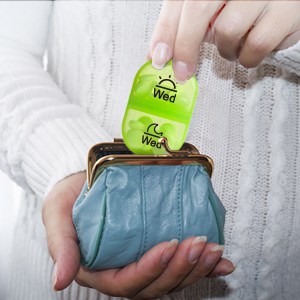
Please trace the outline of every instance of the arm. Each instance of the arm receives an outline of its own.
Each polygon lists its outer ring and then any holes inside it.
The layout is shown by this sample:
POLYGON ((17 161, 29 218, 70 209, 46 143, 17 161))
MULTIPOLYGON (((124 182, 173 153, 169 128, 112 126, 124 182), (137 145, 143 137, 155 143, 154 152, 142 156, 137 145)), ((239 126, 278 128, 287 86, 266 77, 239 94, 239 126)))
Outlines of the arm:
POLYGON ((104 130, 92 119, 86 113, 82 108, 71 103, 53 81, 48 73, 44 71, 42 62, 45 48, 52 7, 52 1, 7 1, 0 3, 0 132, 1 139, 0 150, 0 166, 10 177, 24 188, 33 192, 40 197, 48 193, 56 182, 69 175, 85 169, 85 161, 88 148, 96 142, 111 139, 104 130))

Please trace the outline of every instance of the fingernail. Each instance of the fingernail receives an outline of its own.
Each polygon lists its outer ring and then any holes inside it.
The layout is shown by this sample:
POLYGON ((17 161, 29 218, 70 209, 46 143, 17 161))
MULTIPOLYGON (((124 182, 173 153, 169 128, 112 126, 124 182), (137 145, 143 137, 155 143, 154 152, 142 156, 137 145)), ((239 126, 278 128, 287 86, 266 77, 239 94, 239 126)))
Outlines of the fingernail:
POLYGON ((206 243, 207 239, 207 237, 205 236, 199 236, 194 239, 191 245, 191 247, 189 255, 189 260, 191 263, 195 263, 197 261, 203 250, 204 244, 206 243))
POLYGON ((189 78, 196 70, 196 67, 193 67, 192 70, 188 66, 187 64, 181 61, 174 61, 173 63, 173 67, 175 75, 175 80, 177 83, 184 84, 189 78))
POLYGON ((56 262, 53 268, 52 279, 52 286, 53 290, 56 290, 56 286, 55 288, 57 281, 57 267, 56 262))
POLYGON ((161 264, 164 266, 166 266, 172 258, 178 245, 178 241, 177 239, 172 239, 164 250, 161 259, 161 264))
POLYGON ((197 262, 204 248, 204 246, 207 240, 207 237, 205 236, 199 236, 194 239, 191 245, 191 247, 188 258, 191 263, 193 264, 197 262))
POLYGON ((227 275, 232 273, 232 271, 233 273, 236 268, 236 265, 232 264, 232 266, 229 266, 225 267, 225 272, 226 270, 227 275))
POLYGON ((225 266, 222 272, 212 275, 211 277, 217 277, 230 275, 231 273, 235 271, 236 267, 237 266, 233 265, 231 266, 225 266))
POLYGON ((216 245, 210 249, 211 252, 215 252, 220 251, 223 253, 224 249, 224 246, 222 245, 216 245))
POLYGON ((169 51, 169 46, 165 43, 164 43, 161 42, 157 43, 154 49, 152 56, 152 66, 157 69, 162 69, 167 61, 168 61, 169 51))
POLYGON ((211 266, 216 263, 217 259, 219 259, 222 255, 224 250, 224 246, 222 245, 215 245, 215 246, 211 248, 208 254, 205 258, 205 264, 210 267, 211 266))

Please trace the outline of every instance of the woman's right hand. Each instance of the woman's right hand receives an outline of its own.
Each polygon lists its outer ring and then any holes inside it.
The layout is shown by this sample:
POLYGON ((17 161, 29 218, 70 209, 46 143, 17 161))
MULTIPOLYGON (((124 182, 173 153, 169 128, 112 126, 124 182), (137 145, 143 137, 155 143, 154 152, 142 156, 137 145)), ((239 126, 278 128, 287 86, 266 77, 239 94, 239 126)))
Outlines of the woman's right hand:
POLYGON ((137 262, 132 263, 123 268, 98 271, 89 271, 80 266, 80 254, 76 232, 72 220, 72 208, 84 184, 86 176, 83 172, 70 176, 56 184, 45 200, 43 208, 43 221, 45 225, 49 250, 55 264, 53 275, 53 288, 58 291, 64 289, 75 279, 78 284, 95 289, 108 295, 137 299, 152 299, 157 298, 173 291, 178 291, 196 282, 206 276, 223 276, 231 273, 235 267, 229 260, 222 258, 223 247, 212 243, 206 243, 205 238, 188 238, 178 245, 176 240, 159 244, 151 249, 137 262))
POLYGON ((149 58, 152 58, 152 65, 160 70, 168 60, 172 59, 176 81, 183 83, 196 72, 200 51, 201 43, 205 41, 215 44, 221 56, 231 61, 238 60, 245 68, 252 68, 258 66, 271 52, 288 48, 300 41, 300 1, 275 1, 271 0, 263 1, 235 1, 217 0, 213 1, 207 0, 196 1, 186 0, 175 1, 164 0, 159 18, 152 36, 149 58))

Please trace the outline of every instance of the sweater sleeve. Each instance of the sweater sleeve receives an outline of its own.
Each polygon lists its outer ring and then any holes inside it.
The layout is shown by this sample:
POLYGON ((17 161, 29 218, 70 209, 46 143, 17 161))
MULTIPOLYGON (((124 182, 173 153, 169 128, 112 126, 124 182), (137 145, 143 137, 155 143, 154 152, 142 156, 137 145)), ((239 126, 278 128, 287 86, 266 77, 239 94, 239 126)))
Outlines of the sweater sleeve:
POLYGON ((291 73, 293 73, 299 76, 300 76, 300 41, 298 41, 298 43, 286 49, 278 51, 272 52, 264 61, 264 63, 276 66, 284 69, 291 73))
POLYGON ((16 182, 24 188, 31 191, 41 198, 49 192, 55 183, 69 175, 86 169, 86 155, 89 147, 94 143, 105 140, 111 140, 108 134, 79 106, 71 103, 54 82, 47 72, 43 68, 43 59, 52 7, 52 1, 0 1, 0 168, 16 182))

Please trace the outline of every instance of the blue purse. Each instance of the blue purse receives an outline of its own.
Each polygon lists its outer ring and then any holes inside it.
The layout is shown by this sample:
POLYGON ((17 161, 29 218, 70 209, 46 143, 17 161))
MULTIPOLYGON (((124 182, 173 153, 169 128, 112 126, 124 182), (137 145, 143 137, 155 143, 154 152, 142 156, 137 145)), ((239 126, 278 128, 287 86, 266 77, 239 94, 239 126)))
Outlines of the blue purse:
POLYGON ((162 139, 161 143, 166 148, 166 155, 133 155, 121 140, 117 140, 113 143, 104 143, 93 146, 89 151, 88 158, 87 181, 73 208, 73 220, 78 236, 83 265, 94 270, 122 267, 137 260, 147 251, 155 245, 161 242, 176 239, 180 241, 191 236, 207 236, 208 241, 220 244, 224 243, 223 231, 225 219, 225 209, 213 189, 210 178, 213 168, 213 162, 208 156, 200 155, 197 149, 190 144, 185 143, 180 151, 171 151, 168 147, 166 139, 162 139))

